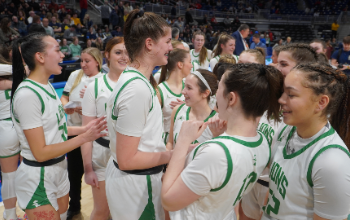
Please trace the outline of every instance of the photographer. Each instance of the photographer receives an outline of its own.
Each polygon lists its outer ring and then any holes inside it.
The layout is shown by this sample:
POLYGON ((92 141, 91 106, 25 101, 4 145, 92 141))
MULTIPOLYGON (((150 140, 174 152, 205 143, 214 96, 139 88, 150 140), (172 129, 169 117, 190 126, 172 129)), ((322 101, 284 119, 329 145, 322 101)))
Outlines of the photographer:
POLYGON ((331 60, 331 64, 344 72, 345 74, 350 75, 350 36, 347 36, 343 38, 343 48, 335 51, 332 55, 331 60))

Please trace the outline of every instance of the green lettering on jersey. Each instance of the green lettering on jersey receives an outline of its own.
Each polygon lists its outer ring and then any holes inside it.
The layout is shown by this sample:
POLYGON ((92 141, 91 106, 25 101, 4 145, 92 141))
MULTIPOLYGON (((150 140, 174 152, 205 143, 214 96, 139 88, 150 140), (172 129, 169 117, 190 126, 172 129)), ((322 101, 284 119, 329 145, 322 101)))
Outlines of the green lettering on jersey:
POLYGON ((275 197, 273 192, 270 188, 269 190, 269 194, 270 194, 272 199, 274 203, 273 207, 271 204, 270 197, 269 198, 267 202, 267 205, 265 209, 266 214, 271 215, 271 212, 275 214, 276 215, 278 214, 280 205, 280 201, 275 197))
POLYGON ((288 181, 284 173, 283 169, 278 163, 274 162, 271 167, 270 171, 270 175, 269 175, 272 182, 276 184, 276 187, 278 190, 283 199, 285 199, 286 191, 287 186, 288 188, 288 181))
POLYGON ((5 93, 5 98, 6 100, 10 100, 11 98, 11 89, 6 90, 4 91, 5 93))
POLYGON ((271 146, 274 134, 275 134, 275 131, 274 130, 269 124, 261 123, 258 130, 264 134, 267 139, 268 142, 270 146, 271 146))
POLYGON ((65 121, 62 125, 60 125, 62 120, 65 115, 64 109, 62 105, 62 104, 58 106, 58 110, 59 114, 56 113, 57 121, 59 128, 57 129, 62 130, 62 134, 61 136, 64 142, 65 141, 67 140, 67 135, 68 131, 67 126, 65 121))
POLYGON ((243 183, 237 196, 233 205, 234 207, 238 201, 239 202, 242 198, 243 194, 246 190, 250 184, 254 184, 257 179, 257 173, 255 173, 254 171, 247 175, 247 176, 243 181, 243 183))

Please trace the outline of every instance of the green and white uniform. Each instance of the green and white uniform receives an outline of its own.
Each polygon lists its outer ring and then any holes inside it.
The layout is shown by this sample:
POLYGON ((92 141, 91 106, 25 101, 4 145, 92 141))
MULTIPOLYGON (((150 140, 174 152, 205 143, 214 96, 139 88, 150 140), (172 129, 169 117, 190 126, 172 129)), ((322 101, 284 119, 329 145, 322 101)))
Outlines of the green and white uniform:
POLYGON ((262 219, 313 219, 314 214, 327 219, 343 219, 347 218, 350 207, 350 173, 349 169, 350 163, 350 155, 346 146, 342 140, 328 122, 320 131, 311 138, 305 139, 299 137, 296 131, 296 127, 285 125, 279 133, 276 145, 276 150, 270 168, 269 198, 266 207, 264 207, 264 214, 262 219))
MULTIPOLYGON (((210 60, 210 67, 213 72, 213 70, 214 68, 217 63, 218 63, 221 56, 219 55, 216 56, 210 60)), ((238 62, 238 56, 234 55, 233 56, 236 61, 237 64, 238 62)))
MULTIPOLYGON (((23 131, 35 128, 42 127, 44 132, 46 145, 50 145, 60 143, 67 140, 67 128, 64 109, 60 100, 54 89, 50 83, 45 85, 26 78, 18 87, 14 95, 12 106, 12 120, 20 141, 21 147, 21 156, 30 161, 37 161, 33 155, 23 131)), ((57 199, 68 194, 69 190, 69 183, 67 169, 67 163, 65 159, 54 165, 42 167, 37 167, 26 165, 23 161, 20 165, 16 173, 16 183, 15 188, 19 206, 22 210, 31 209, 44 205, 50 204, 58 211, 57 199)))
POLYGON ((201 196, 200 198, 180 211, 181 215, 179 219, 185 220, 200 219, 213 219, 227 220, 236 219, 234 211, 234 206, 239 203, 242 197, 251 190, 256 182, 258 177, 267 165, 270 158, 270 150, 269 145, 264 135, 259 132, 255 137, 247 137, 231 136, 225 133, 211 140, 205 142, 193 150, 187 157, 185 167, 181 174, 181 177, 185 185, 194 193, 201 196))
POLYGON ((155 90, 150 83, 148 79, 135 68, 127 67, 121 75, 107 103, 107 121, 110 140, 110 147, 112 156, 108 163, 106 171, 106 191, 109 207, 114 207, 110 210, 113 219, 131 219, 129 220, 144 219, 164 219, 164 212, 161 203, 161 182, 162 172, 151 175, 132 175, 117 169, 113 161, 118 163, 116 151, 116 132, 124 135, 141 138, 138 147, 138 151, 147 152, 162 152, 166 151, 165 145, 162 139, 163 128, 162 123, 162 111, 155 90))
POLYGON ((191 60, 192 64, 196 63, 198 64, 198 68, 194 70, 197 70, 199 68, 203 69, 208 70, 209 65, 210 61, 212 58, 212 52, 211 50, 207 50, 207 56, 204 62, 204 64, 200 64, 199 61, 199 54, 201 53, 196 53, 194 49, 192 49, 191 51, 190 49, 191 60))
POLYGON ((159 68, 157 72, 153 75, 154 78, 157 83, 158 85, 159 83, 159 81, 161 73, 162 68, 159 68))
MULTIPOLYGON (((259 219, 261 215, 262 209, 264 205, 266 194, 268 190, 268 186, 261 185, 258 181, 258 183, 254 185, 253 189, 242 198, 241 206, 245 215, 250 218, 255 219, 259 219)), ((272 149, 277 139, 277 134, 279 126, 284 123, 279 123, 273 120, 267 120, 267 112, 265 112, 261 118, 257 130, 264 134, 271 148, 272 149)), ((266 167, 258 179, 262 180, 262 183, 269 183, 269 169, 270 168, 266 167)))
MULTIPOLYGON (((183 122, 189 120, 190 107, 189 107, 184 104, 182 104, 177 110, 174 117, 173 137, 173 145, 175 148, 176 141, 178 137, 181 127, 183 122)), ((202 134, 198 139, 193 142, 195 143, 202 143, 213 138, 213 135, 209 127, 207 127, 202 134)), ((211 114, 203 121, 205 122, 215 115, 216 113, 216 111, 212 110, 211 114)))
MULTIPOLYGON (((101 77, 97 78, 89 84, 85 92, 82 104, 82 114, 89 117, 94 117, 98 118, 106 115, 106 110, 107 102, 112 93, 116 83, 111 80, 108 76, 108 74, 106 74, 101 77)), ((109 158, 111 156, 109 147, 106 147, 101 145, 95 141, 93 141, 92 156, 92 167, 98 178, 98 181, 105 181, 105 172, 109 158)), ((108 136, 102 138, 106 140, 110 140, 108 136)))
MULTIPOLYGON (((177 101, 177 99, 182 99, 180 100, 184 101, 184 97, 182 93, 178 94, 175 94, 169 87, 168 83, 165 81, 158 85, 158 89, 161 97, 162 103, 163 122, 164 128, 163 138, 165 145, 167 142, 171 124, 171 115, 173 110, 169 104, 173 101, 177 101)), ((184 88, 184 84, 183 82, 183 86, 182 90, 184 88)))

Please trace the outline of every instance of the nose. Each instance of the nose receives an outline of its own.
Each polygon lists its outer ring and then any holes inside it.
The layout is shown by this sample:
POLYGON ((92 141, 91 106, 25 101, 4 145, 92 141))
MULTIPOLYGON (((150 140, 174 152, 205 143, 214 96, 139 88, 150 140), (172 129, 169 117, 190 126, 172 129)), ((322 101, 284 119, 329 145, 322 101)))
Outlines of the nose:
POLYGON ((283 105, 286 104, 285 97, 286 99, 286 95, 284 92, 282 95, 278 100, 279 104, 283 105))

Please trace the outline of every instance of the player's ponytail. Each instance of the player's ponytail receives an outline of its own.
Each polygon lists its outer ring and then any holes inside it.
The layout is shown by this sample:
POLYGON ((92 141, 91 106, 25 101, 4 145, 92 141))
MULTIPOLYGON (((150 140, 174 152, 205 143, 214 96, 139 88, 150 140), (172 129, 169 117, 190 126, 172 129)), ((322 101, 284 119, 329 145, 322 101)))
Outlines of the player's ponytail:
POLYGON ((24 79, 26 76, 25 69, 24 65, 27 65, 29 70, 32 71, 34 70, 36 65, 35 60, 35 54, 38 52, 44 52, 46 45, 43 38, 49 36, 41 33, 34 33, 24 37, 16 40, 13 44, 12 49, 13 63, 12 68, 13 76, 13 81, 11 93, 11 103, 15 92, 19 85, 24 79))
POLYGON ((174 49, 174 50, 170 52, 168 58, 168 62, 167 64, 162 66, 162 68, 161 75, 159 80, 159 84, 167 79, 173 71, 177 68, 178 62, 182 62, 183 63, 187 55, 189 55, 189 52, 185 50, 177 48, 174 49))

